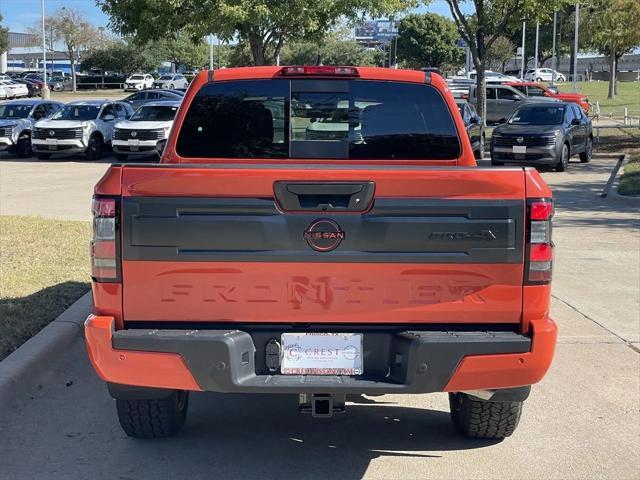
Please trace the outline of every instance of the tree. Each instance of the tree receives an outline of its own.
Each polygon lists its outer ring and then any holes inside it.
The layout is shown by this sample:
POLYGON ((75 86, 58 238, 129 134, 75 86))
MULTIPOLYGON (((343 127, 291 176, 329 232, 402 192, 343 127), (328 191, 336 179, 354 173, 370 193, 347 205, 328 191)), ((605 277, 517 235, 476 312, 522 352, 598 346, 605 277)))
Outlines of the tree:
POLYGON ((8 51, 9 47, 9 41, 8 28, 2 26, 3 17, 0 13, 0 53, 3 53, 8 51))
POLYGON ((445 17, 432 13, 424 14, 411 14, 401 20, 398 29, 397 50, 398 58, 411 68, 434 67, 441 67, 446 64, 454 64, 462 61, 464 52, 455 45, 459 36, 455 23, 445 17))
POLYGON ((640 17, 640 4, 635 0, 592 0, 591 4, 586 7, 585 18, 586 28, 585 35, 588 45, 600 53, 609 57, 609 75, 608 98, 613 99, 616 94, 616 82, 618 62, 623 55, 632 51, 635 47, 640 46, 640 30, 637 25, 640 17))
POLYGON ((338 30, 330 33, 324 38, 317 41, 301 40, 288 42, 285 46, 282 53, 282 63, 289 65, 348 65, 371 66, 382 65, 385 55, 384 51, 368 49, 360 45, 351 38, 348 31, 338 30))
POLYGON ((49 25, 56 36, 65 46, 67 50, 67 56, 71 64, 72 84, 72 90, 76 92, 76 63, 82 51, 87 50, 92 46, 103 41, 99 33, 89 22, 85 20, 80 12, 72 8, 62 7, 55 12, 52 17, 48 17, 45 23, 49 25))
POLYGON ((229 40, 235 36, 249 47, 254 66, 275 63, 287 41, 298 39, 317 39, 344 19, 353 20, 367 14, 375 16, 388 14, 418 5, 418 0, 315 0, 311 2, 307 0, 172 0, 97 0, 98 5, 110 16, 110 24, 113 29, 123 34, 135 35, 144 41, 161 39, 167 32, 186 31, 194 38, 201 38, 210 33, 216 33, 219 37, 229 40))
POLYGON ((127 75, 137 72, 155 70, 162 62, 161 54, 154 45, 138 45, 132 42, 127 42, 119 39, 99 48, 93 49, 83 58, 82 65, 83 69, 99 69, 101 72, 110 71, 118 72, 127 75))
POLYGON ((468 45, 476 72, 477 104, 478 113, 485 119, 486 104, 485 73, 487 62, 487 53, 497 39, 508 31, 510 26, 514 28, 520 22, 522 17, 535 21, 549 19, 553 11, 574 0, 446 0, 461 37, 468 45), (472 9, 465 8, 470 2, 472 9))
POLYGON ((200 68, 207 64, 209 56, 208 51, 208 47, 203 38, 192 38, 186 31, 181 31, 169 37, 153 43, 160 53, 161 51, 164 58, 172 63, 174 71, 181 67, 191 68, 196 67, 200 68))
POLYGON ((487 62, 490 67, 494 69, 493 65, 496 64, 501 71, 504 71, 506 63, 513 58, 516 50, 516 47, 512 41, 506 36, 498 36, 496 39, 487 51, 487 62))

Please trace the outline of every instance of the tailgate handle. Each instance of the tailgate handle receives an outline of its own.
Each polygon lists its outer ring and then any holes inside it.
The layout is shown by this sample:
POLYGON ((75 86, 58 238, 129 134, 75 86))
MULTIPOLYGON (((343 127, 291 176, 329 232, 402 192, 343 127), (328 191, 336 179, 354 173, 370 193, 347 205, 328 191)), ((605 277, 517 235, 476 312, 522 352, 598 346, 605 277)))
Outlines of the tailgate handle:
POLYGON ((274 191, 277 202, 283 211, 303 211, 362 212, 368 210, 372 202, 375 189, 375 182, 327 182, 319 183, 297 182, 281 182, 274 183, 274 191))

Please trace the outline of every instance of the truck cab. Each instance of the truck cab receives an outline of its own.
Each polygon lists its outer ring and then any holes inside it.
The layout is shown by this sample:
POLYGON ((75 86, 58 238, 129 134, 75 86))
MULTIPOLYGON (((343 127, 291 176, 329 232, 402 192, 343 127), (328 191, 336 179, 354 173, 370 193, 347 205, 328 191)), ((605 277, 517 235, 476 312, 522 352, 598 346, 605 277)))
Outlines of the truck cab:
POLYGON ((269 393, 296 396, 300 412, 326 418, 345 411, 347 396, 448 392, 454 428, 469 437, 502 438, 513 434, 531 386, 541 380, 550 365, 556 342, 556 325, 548 315, 554 244, 551 239, 552 194, 533 168, 478 168, 457 106, 440 75, 429 72, 362 67, 244 67, 201 72, 191 84, 181 104, 159 165, 112 165, 95 188, 92 263, 94 309, 84 325, 90 361, 115 398, 120 424, 129 436, 145 438, 174 435, 184 425, 190 392, 269 393))

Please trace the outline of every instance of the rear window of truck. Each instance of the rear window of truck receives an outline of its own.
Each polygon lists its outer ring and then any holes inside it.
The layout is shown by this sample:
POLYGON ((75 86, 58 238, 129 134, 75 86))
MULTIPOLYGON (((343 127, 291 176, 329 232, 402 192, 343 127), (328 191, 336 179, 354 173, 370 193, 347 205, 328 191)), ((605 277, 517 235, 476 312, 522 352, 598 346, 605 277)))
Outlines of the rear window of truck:
POLYGON ((278 79, 219 82, 208 83, 196 94, 188 110, 177 138, 177 153, 184 158, 282 158, 365 159, 455 159, 461 155, 460 143, 453 119, 442 96, 435 88, 425 84, 359 80, 299 80, 278 79))

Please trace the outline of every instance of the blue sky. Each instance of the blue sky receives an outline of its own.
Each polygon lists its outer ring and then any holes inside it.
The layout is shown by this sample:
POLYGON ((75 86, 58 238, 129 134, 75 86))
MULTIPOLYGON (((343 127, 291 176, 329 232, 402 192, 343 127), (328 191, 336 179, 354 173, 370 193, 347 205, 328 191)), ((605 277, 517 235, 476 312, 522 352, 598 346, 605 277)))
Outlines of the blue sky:
MULTIPOLYGON (((26 27, 35 23, 40 19, 41 0, 0 0, 0 12, 4 18, 3 22, 12 32, 24 32, 26 27)), ((101 9, 97 7, 94 0, 45 0, 45 13, 48 15, 52 14, 62 6, 71 7, 85 14, 87 19, 96 26, 106 26, 108 22, 108 17, 102 13, 101 9)))
MULTIPOLYGON (((26 27, 35 23, 40 19, 40 10, 41 0, 0 0, 0 12, 4 18, 3 23, 8 26, 10 31, 17 32, 24 32, 26 27)), ((63 6, 72 7, 84 13, 87 19, 96 26, 106 26, 108 22, 108 17, 102 13, 101 9, 97 7, 94 0, 45 0, 45 11, 48 16, 63 6)), ((450 16, 448 6, 444 0, 434 0, 427 8, 421 7, 420 11, 426 10, 443 15, 450 16)))

